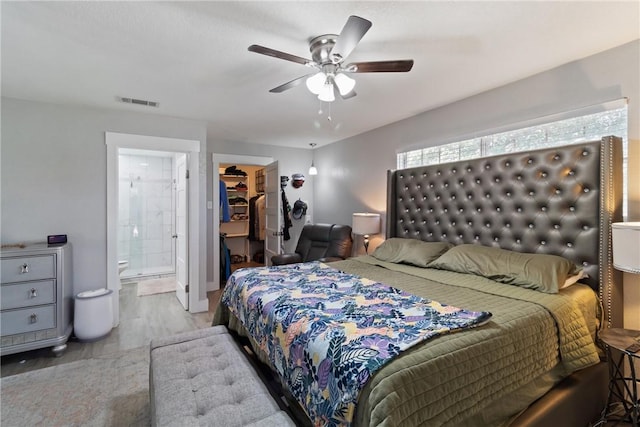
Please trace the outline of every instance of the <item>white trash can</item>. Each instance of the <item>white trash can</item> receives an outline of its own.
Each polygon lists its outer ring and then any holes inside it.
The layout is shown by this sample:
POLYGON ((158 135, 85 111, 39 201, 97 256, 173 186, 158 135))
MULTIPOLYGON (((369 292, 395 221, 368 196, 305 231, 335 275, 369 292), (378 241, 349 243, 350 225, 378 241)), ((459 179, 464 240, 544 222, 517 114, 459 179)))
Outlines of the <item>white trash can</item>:
POLYGON ((112 290, 104 288, 100 289, 82 292, 76 294, 74 312, 74 334, 79 341, 95 341, 105 337, 110 333, 113 323, 112 290))

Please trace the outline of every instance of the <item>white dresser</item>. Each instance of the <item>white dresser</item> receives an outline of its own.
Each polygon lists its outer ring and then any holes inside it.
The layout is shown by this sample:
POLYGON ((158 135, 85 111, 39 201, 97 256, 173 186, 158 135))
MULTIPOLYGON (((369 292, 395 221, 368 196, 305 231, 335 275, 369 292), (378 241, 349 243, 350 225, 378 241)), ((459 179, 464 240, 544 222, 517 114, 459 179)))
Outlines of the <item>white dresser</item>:
POLYGON ((72 331, 73 292, 71 262, 71 244, 51 246, 44 244, 28 245, 24 248, 3 249, 0 253, 1 307, 1 319, 0 326, 1 332, 0 355, 4 355, 46 347, 51 347, 54 354, 58 357, 68 347, 66 343, 72 331))

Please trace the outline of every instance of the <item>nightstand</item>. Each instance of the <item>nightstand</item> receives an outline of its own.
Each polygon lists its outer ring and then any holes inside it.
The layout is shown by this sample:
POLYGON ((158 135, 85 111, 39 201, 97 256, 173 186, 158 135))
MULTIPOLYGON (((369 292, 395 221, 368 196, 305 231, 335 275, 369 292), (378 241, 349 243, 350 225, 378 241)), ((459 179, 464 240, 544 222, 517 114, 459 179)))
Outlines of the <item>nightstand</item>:
POLYGON ((629 348, 634 344, 640 344, 640 331, 617 328, 611 328, 601 332, 599 337, 606 346, 609 374, 609 386, 607 404, 603 412, 602 418, 598 424, 603 424, 609 421, 619 421, 630 422, 632 426, 638 427, 640 420, 640 402, 638 392, 638 386, 640 386, 640 378, 636 372, 635 363, 640 363, 640 351, 634 352, 629 348), (620 406, 624 413, 619 416, 618 411, 612 411, 616 406, 620 406), (626 375, 624 369, 628 369, 626 375))

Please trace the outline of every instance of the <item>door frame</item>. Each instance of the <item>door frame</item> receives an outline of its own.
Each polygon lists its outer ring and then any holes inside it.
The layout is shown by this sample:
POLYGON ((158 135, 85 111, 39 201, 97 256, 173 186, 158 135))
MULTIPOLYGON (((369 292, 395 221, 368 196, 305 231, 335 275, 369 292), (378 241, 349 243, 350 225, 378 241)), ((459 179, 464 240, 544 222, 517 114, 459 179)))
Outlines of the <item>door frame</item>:
MULTIPOLYGON (((200 229, 198 217, 200 198, 199 169, 200 141, 183 139, 131 134, 112 132, 105 132, 105 141, 107 148, 107 266, 107 288, 113 290, 113 327, 118 326, 120 317, 119 300, 120 281, 118 271, 118 256, 117 252, 118 236, 118 214, 119 192, 118 188, 119 162, 118 155, 119 149, 123 148, 184 153, 188 154, 188 165, 190 172, 190 178, 187 184, 189 193, 189 210, 188 251, 192 254, 198 254, 200 229)), ((189 258, 188 273, 188 281, 190 285, 189 300, 189 311, 193 313, 203 311, 201 307, 209 303, 202 304, 199 300, 200 275, 197 255, 189 258)), ((204 307, 205 312, 209 307, 204 307)))
POLYGON ((264 249, 265 265, 270 266, 272 265, 271 257, 282 253, 283 245, 284 205, 283 207, 282 196, 283 187, 279 173, 279 165, 278 161, 274 161, 265 167, 265 192, 266 200, 265 211, 266 215, 265 222, 265 236, 264 249), (272 171, 275 171, 275 177, 271 176, 272 171))
POLYGON ((189 166, 189 154, 181 153, 174 153, 174 173, 173 190, 174 200, 173 213, 174 227, 172 231, 174 248, 174 257, 176 285, 176 296, 185 310, 189 310, 189 277, 188 273, 189 253, 189 238, 188 234, 189 226, 189 219, 188 215, 189 209, 189 181, 187 173, 189 166), (183 189, 184 195, 184 199, 181 204, 181 199, 179 190, 183 189), (181 174, 180 166, 184 165, 183 174, 181 174), (180 221, 184 221, 184 227, 181 227, 180 221), (179 262, 182 258, 183 262, 179 262))
POLYGON ((208 291, 218 290, 221 288, 220 277, 220 269, 215 266, 219 265, 220 253, 220 211, 219 206, 220 190, 217 184, 220 178, 219 169, 221 164, 233 163, 241 165, 261 166, 265 166, 275 161, 274 157, 229 154, 217 153, 212 153, 213 171, 212 177, 213 197, 214 202, 212 206, 213 214, 213 231, 212 241, 213 245, 212 264, 214 266, 213 277, 213 283, 208 284, 208 291))

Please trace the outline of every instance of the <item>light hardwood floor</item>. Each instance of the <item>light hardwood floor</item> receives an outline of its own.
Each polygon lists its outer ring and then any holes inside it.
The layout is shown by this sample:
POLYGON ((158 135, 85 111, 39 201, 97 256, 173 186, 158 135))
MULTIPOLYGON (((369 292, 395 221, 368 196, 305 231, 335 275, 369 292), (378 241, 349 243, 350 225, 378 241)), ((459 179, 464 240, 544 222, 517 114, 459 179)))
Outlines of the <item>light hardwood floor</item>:
POLYGON ((231 271, 233 272, 238 269, 240 268, 255 267, 265 267, 264 263, 259 263, 252 261, 248 261, 246 262, 239 263, 233 264, 231 264, 231 271))
POLYGON ((123 284, 120 296, 120 324, 106 337, 95 342, 83 343, 72 338, 68 342, 68 347, 60 357, 54 357, 49 348, 2 356, 0 374, 3 377, 42 368, 90 358, 99 355, 126 350, 148 345, 153 338, 171 335, 186 331, 210 326, 215 309, 219 301, 221 291, 208 292, 209 310, 205 313, 191 314, 183 309, 173 292, 138 297, 136 283, 123 284))
MULTIPOLYGON (((181 332, 210 326, 216 308, 219 302, 221 291, 208 292, 209 308, 207 313, 191 314, 183 309, 173 292, 147 296, 137 297, 137 284, 123 284, 120 299, 120 306, 121 312, 120 325, 112 330, 109 336, 101 340, 91 343, 81 343, 71 339, 68 343, 68 348, 61 357, 52 356, 50 349, 42 349, 2 357, 0 372, 3 377, 92 357, 98 355, 136 348, 142 346, 148 346, 152 338, 171 335, 181 332)), ((617 423, 610 422, 600 426, 607 427, 616 425, 621 426, 630 426, 630 423, 617 423)))

